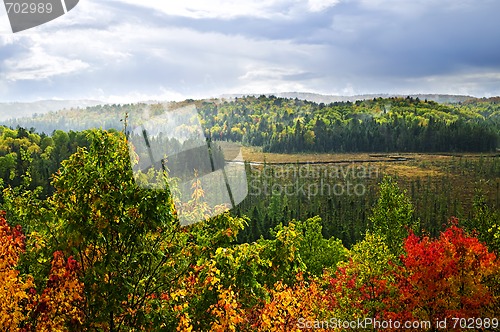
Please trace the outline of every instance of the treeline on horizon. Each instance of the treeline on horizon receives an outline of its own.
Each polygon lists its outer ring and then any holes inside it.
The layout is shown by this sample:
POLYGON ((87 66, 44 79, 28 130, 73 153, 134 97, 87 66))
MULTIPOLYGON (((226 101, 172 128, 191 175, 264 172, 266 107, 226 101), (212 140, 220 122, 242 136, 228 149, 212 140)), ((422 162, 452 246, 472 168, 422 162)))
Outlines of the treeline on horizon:
POLYGON ((200 110, 208 129, 207 134, 215 139, 238 141, 255 146, 262 146, 264 151, 284 153, 307 152, 455 152, 464 151, 479 152, 494 151, 498 145, 500 122, 500 107, 496 99, 452 105, 446 105, 416 98, 381 98, 354 102, 337 102, 326 105, 299 100, 262 96, 258 98, 248 97, 218 105, 205 103, 201 105, 200 110))
POLYGON ((495 151, 499 147, 500 125, 500 98, 474 99, 456 104, 440 104, 433 101, 409 97, 405 98, 393 97, 351 102, 317 103, 296 99, 279 98, 274 96, 249 96, 230 100, 188 100, 167 105, 151 104, 102 105, 83 109, 69 109, 23 119, 15 119, 4 122, 5 126, 30 128, 40 133, 50 133, 57 129, 66 131, 96 128, 124 130, 126 117, 135 118, 142 116, 147 108, 150 117, 161 115, 166 111, 195 103, 201 117, 206 136, 214 140, 232 141, 263 148, 265 152, 289 153, 306 152, 481 152, 495 151))

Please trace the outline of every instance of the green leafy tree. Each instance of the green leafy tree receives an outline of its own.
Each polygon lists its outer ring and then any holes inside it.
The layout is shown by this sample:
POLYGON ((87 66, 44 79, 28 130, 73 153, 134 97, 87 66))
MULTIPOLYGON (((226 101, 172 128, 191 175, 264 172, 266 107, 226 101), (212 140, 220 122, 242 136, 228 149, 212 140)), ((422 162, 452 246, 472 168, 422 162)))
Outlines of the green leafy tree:
POLYGON ((489 248, 497 253, 500 253, 500 215, 499 211, 490 207, 487 202, 485 197, 480 190, 477 190, 473 203, 473 216, 468 220, 464 220, 465 228, 470 231, 477 232, 477 236, 479 240, 487 244, 489 248))
POLYGON ((115 331, 146 326, 150 318, 146 309, 148 301, 156 293, 164 291, 189 263, 182 253, 184 235, 180 231, 180 226, 173 214, 173 206, 168 189, 147 190, 137 186, 131 169, 128 148, 123 135, 100 131, 93 131, 89 133, 90 149, 81 148, 66 161, 54 179, 55 194, 49 199, 55 220, 52 226, 55 230, 55 246, 73 255, 82 267, 81 279, 85 286, 85 302, 84 310, 87 327, 115 331))
POLYGON ((310 218, 302 222, 297 222, 296 228, 298 232, 300 232, 302 236, 298 246, 298 251, 302 260, 307 267, 307 272, 315 276, 321 276, 324 269, 335 269, 338 262, 339 262, 345 259, 348 251, 342 244, 340 240, 335 238, 325 239, 322 235, 321 217, 317 216, 316 217, 310 218))
POLYGON ((380 185, 380 196, 375 206, 372 211, 372 215, 369 218, 372 224, 373 232, 385 238, 387 245, 393 254, 398 255, 402 253, 402 247, 403 241, 408 235, 409 229, 416 230, 418 226, 413 217, 414 209, 412 204, 406 195, 406 192, 400 190, 396 182, 390 177, 385 177, 380 185))

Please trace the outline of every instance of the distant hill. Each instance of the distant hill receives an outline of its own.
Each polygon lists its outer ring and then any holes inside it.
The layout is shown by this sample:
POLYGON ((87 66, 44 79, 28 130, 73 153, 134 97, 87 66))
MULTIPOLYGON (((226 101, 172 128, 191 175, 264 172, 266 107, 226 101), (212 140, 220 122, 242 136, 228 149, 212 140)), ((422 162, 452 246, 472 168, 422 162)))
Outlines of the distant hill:
MULTIPOLYGON (((497 128, 500 114, 499 98, 474 98, 470 96, 417 94, 411 96, 395 97, 391 95, 328 96, 319 94, 291 92, 287 93, 269 94, 275 97, 256 96, 226 95, 219 99, 187 100, 180 102, 148 102, 128 104, 102 104, 97 101, 43 101, 35 103, 0 103, 0 125, 14 127, 34 128, 39 132, 50 133, 54 130, 82 130, 90 128, 123 129, 126 123, 129 127, 134 126, 134 119, 162 114, 169 109, 178 109, 194 103, 213 132, 225 128, 233 133, 240 131, 245 132, 262 118, 262 109, 269 113, 270 104, 277 108, 272 114, 265 114, 265 123, 280 123, 280 133, 285 126, 292 127, 299 118, 303 122, 309 122, 318 116, 326 119, 328 123, 340 121, 346 123, 353 118, 361 120, 385 118, 392 121, 391 115, 412 116, 425 125, 431 118, 449 123, 459 120, 468 121, 475 119, 494 123, 497 128), (125 114, 129 116, 125 122, 125 114), (85 107, 85 104, 95 105, 85 107), (244 112, 244 118, 239 114, 244 112)), ((229 139, 233 139, 230 132, 229 139)), ((313 123, 308 124, 313 127, 313 123)))
MULTIPOLYGON (((17 119, 43 115, 50 112, 54 112, 65 109, 71 109, 84 108, 106 104, 102 102, 94 100, 42 100, 34 102, 0 102, 0 121, 4 121, 12 119, 17 119)), ((324 95, 322 94, 302 92, 284 92, 282 93, 266 93, 262 95, 270 96, 273 95, 277 97, 293 99, 307 100, 312 102, 328 104, 334 102, 344 102, 349 101, 354 102, 357 100, 367 100, 375 98, 404 97, 408 95, 384 94, 371 94, 347 96, 324 95)), ((428 94, 411 94, 410 97, 435 101, 439 103, 459 103, 478 99, 470 96, 460 95, 428 94)), ((221 99, 232 100, 246 96, 258 96, 263 94, 225 94, 220 97, 221 99)), ((140 104, 153 104, 157 101, 145 101, 140 104)))
POLYGON ((264 95, 269 96, 273 95, 277 97, 305 100, 320 103, 345 102, 349 101, 354 102, 358 100, 367 100, 375 98, 406 97, 408 96, 422 100, 431 100, 440 103, 459 103, 475 99, 475 97, 463 95, 430 94, 412 94, 408 95, 396 94, 369 94, 346 96, 330 95, 326 95, 314 93, 298 92, 285 92, 281 93, 246 94, 225 94, 220 97, 224 99, 229 99, 240 98, 244 96, 255 96, 264 95))
POLYGON ((41 115, 49 112, 63 110, 61 109, 80 108, 84 108, 101 104, 103 102, 92 100, 40 100, 42 101, 30 102, 14 102, 0 103, 0 119, 1 121, 18 118, 29 117, 33 116, 34 114, 41 115))

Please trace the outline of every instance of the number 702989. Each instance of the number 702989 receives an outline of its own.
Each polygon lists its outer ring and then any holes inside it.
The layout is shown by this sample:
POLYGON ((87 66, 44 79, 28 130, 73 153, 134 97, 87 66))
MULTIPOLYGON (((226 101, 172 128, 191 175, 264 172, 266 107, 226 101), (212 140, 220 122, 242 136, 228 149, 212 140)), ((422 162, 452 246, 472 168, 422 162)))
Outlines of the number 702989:
POLYGON ((479 318, 452 318, 452 328, 455 329, 459 328, 462 329, 496 329, 500 326, 498 318, 483 318, 477 317, 479 318))
POLYGON ((19 3, 5 2, 7 13, 24 14, 33 14, 37 13, 42 14, 46 13, 48 14, 52 13, 53 9, 52 3, 19 3))

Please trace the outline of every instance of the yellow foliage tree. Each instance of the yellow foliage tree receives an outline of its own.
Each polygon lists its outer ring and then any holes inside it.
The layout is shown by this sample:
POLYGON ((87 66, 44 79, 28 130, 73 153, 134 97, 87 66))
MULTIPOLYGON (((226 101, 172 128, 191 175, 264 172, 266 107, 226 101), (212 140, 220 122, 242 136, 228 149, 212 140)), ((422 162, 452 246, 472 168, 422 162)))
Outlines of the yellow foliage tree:
POLYGON ((274 285, 274 289, 269 291, 270 297, 270 301, 266 302, 259 312, 257 320, 252 326, 255 330, 262 331, 301 331, 301 323, 324 320, 328 317, 327 306, 327 300, 323 293, 320 282, 316 280, 305 281, 301 273, 297 274, 297 281, 294 285, 289 286, 279 281, 274 285))

